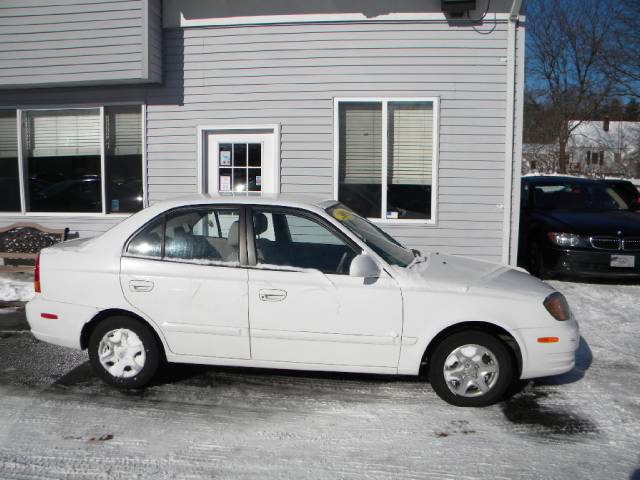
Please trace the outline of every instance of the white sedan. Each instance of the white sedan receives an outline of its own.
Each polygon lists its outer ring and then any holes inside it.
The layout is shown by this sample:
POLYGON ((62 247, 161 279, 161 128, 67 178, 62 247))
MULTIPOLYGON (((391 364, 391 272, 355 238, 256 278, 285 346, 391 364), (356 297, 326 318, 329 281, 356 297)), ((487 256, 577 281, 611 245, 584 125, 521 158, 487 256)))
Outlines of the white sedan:
POLYGON ((26 307, 32 333, 40 340, 77 349, 87 349, 95 374, 118 388, 138 388, 149 384, 165 361, 215 365, 410 375, 426 374, 439 397, 458 406, 485 406, 501 399, 512 380, 561 374, 573 369, 579 338, 578 326, 562 294, 523 271, 498 264, 435 253, 422 256, 406 248, 371 223, 336 201, 309 202, 282 196, 199 196, 157 204, 132 216, 99 237, 69 241, 43 250, 36 265, 36 296, 26 307))

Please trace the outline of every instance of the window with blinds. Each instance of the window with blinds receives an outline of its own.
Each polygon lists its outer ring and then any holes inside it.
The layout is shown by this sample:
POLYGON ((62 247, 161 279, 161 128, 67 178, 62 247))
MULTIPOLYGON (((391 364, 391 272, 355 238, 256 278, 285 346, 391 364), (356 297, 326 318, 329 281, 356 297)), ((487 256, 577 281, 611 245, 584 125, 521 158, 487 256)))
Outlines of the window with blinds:
POLYGON ((143 206, 142 135, 142 111, 139 105, 123 106, 105 107, 106 203, 106 209, 108 213, 131 213, 139 211, 143 206))
POLYGON ((399 101, 382 100, 378 101, 338 101, 339 136, 338 199, 361 215, 371 218, 429 220, 432 216, 432 190, 436 139, 434 131, 434 101, 399 101), (382 146, 386 137, 386 149, 382 146))
POLYGON ((27 180, 25 192, 27 210, 34 212, 78 212, 97 213, 102 211, 101 162, 101 113, 99 108, 85 109, 43 110, 23 111, 22 116, 23 157, 26 164, 27 180))
POLYGON ((433 105, 424 103, 389 103, 389 113, 388 146, 389 150, 388 171, 388 182, 392 185, 431 185, 433 149, 433 105))
POLYGON ((23 134, 26 152, 29 157, 52 157, 100 155, 101 141, 100 109, 72 109, 70 110, 53 110, 31 111, 25 112, 24 119, 23 134))
POLYGON ((380 103, 349 103, 340 105, 340 123, 341 127, 340 140, 340 161, 342 182, 346 184, 381 184, 382 156, 382 110, 380 103))
POLYGON ((433 153, 433 104, 422 102, 388 102, 388 141, 387 196, 386 219, 429 219, 431 211, 431 196, 433 153))
POLYGON ((379 216, 381 207, 382 161, 382 108, 381 103, 345 102, 339 104, 339 199, 360 214, 369 217, 379 216))
POLYGON ((142 155, 142 137, 141 133, 142 123, 141 106, 121 106, 119 107, 105 107, 105 123, 106 149, 108 155, 142 155))
POLYGON ((17 115, 16 110, 0 110, 0 211, 11 212, 21 211, 19 181, 17 125, 17 115))

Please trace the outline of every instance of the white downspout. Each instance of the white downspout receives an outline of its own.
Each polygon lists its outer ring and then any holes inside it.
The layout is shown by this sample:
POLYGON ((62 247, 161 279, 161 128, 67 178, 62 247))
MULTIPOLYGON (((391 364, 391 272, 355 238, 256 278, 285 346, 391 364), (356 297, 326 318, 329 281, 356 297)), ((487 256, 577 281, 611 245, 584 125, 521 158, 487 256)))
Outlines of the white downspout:
POLYGON ((514 134, 515 92, 516 29, 522 0, 514 0, 508 22, 507 68, 506 91, 506 118, 505 145, 504 194, 503 209, 504 207, 502 262, 508 265, 511 261, 512 219, 513 186, 514 134))

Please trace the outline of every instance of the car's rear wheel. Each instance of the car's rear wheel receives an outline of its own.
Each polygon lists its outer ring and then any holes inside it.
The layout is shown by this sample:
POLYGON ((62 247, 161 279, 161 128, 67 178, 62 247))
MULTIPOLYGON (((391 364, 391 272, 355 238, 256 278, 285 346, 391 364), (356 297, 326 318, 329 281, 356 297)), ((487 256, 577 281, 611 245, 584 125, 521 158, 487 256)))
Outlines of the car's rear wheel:
POLYGON ((160 347, 152 331, 140 321, 126 316, 115 316, 104 319, 98 324, 90 335, 88 349, 91 365, 96 374, 106 382, 118 388, 140 388, 149 384, 154 378, 162 359, 160 347))
POLYGON ((465 407, 480 407, 490 405, 502 399, 513 380, 514 361, 506 345, 499 339, 487 333, 479 331, 466 331, 453 334, 447 337, 437 345, 429 361, 429 379, 433 389, 442 399, 453 405, 465 407))

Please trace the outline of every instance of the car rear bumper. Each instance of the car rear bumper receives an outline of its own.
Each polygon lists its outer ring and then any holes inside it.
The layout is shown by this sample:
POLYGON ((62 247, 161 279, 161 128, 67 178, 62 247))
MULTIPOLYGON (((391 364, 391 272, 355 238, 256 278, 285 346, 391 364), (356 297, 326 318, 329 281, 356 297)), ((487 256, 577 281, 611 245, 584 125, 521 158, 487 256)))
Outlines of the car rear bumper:
POLYGON ((557 375, 565 373, 573 369, 575 365, 575 353, 578 348, 580 341, 579 327, 575 319, 558 323, 552 327, 542 327, 519 329, 518 333, 524 343, 526 351, 526 361, 523 365, 521 379, 525 379, 557 375), (554 343, 541 343, 537 340, 542 337, 557 337, 558 341, 554 343))
POLYGON ((584 250, 562 249, 550 247, 545 247, 542 251, 542 259, 544 268, 548 274, 578 276, 585 277, 608 278, 640 278, 640 253, 636 252, 617 252, 590 250, 584 250), (611 254, 616 255, 628 255, 635 256, 635 267, 631 268, 627 267, 610 267, 611 254))
POLYGON ((26 316, 33 335, 38 339, 45 342, 70 348, 80 349, 80 337, 82 328, 98 311, 94 308, 47 300, 38 295, 26 305, 26 316), (44 318, 53 316, 58 318, 44 318))

